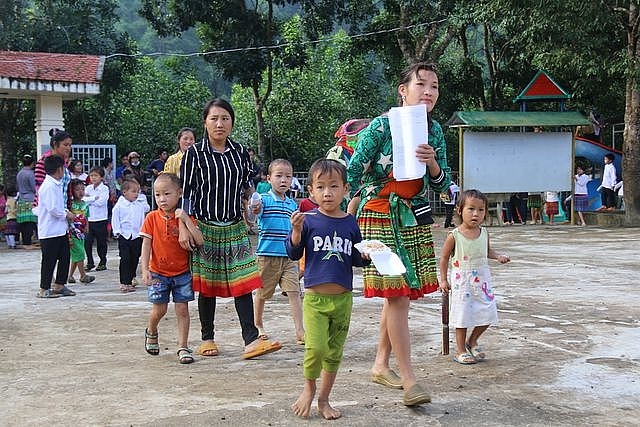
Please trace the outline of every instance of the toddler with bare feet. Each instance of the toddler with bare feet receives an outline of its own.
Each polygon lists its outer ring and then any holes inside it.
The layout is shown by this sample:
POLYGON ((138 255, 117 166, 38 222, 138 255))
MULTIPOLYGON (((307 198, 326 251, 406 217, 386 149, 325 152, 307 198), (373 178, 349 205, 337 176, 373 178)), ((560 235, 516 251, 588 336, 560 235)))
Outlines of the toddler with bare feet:
POLYGON ((340 205, 349 188, 346 179, 346 170, 342 164, 334 160, 319 159, 310 168, 308 187, 319 208, 303 213, 296 210, 291 217, 292 229, 286 241, 287 253, 292 260, 299 260, 304 253, 306 260, 304 276, 305 295, 303 302, 303 319, 306 330, 303 372, 305 380, 303 390, 292 406, 293 413, 302 418, 308 418, 316 392, 316 379, 321 378, 317 403, 320 415, 327 420, 341 418, 341 412, 330 405, 329 398, 342 358, 344 345, 348 332, 352 308, 352 285, 353 277, 352 266, 362 266, 366 262, 354 245, 362 240, 355 216, 343 212, 340 205))

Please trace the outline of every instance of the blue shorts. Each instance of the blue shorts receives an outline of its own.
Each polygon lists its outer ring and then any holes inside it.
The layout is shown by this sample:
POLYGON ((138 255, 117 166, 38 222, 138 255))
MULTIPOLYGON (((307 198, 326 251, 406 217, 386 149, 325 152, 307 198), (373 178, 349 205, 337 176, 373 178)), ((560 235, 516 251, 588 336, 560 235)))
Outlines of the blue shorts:
POLYGON ((181 303, 195 300, 192 285, 192 277, 190 272, 186 272, 180 275, 172 277, 167 277, 151 272, 152 278, 152 285, 147 287, 148 293, 148 301, 155 304, 168 304, 170 299, 170 294, 173 294, 173 303, 181 303))

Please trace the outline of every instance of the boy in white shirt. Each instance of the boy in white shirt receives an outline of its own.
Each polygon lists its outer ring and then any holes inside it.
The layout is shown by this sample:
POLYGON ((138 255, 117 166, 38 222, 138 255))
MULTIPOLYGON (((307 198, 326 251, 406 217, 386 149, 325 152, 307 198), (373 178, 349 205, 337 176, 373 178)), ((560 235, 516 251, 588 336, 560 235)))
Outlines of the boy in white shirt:
POLYGON ((124 293, 136 291, 133 283, 141 253, 143 241, 140 232, 146 214, 150 209, 146 196, 140 192, 140 184, 134 179, 125 179, 120 186, 122 194, 115 205, 112 212, 112 228, 114 236, 118 241, 118 245, 120 260, 119 267, 120 291, 124 293))
POLYGON ((34 210, 34 214, 38 216, 37 228, 42 253, 40 287, 37 298, 55 298, 61 296, 74 296, 75 292, 66 287, 70 261, 70 253, 69 240, 67 235, 68 221, 73 220, 75 215, 66 209, 62 180, 64 173, 64 161, 60 156, 52 155, 45 158, 44 165, 46 176, 38 191, 38 205, 34 210), (53 289, 51 289, 51 282, 57 262, 56 276, 53 289))
POLYGON ((616 196, 614 190, 614 188, 617 183, 616 167, 613 165, 614 155, 608 152, 604 157, 604 162, 605 164, 602 178, 601 191, 602 205, 597 211, 614 211, 616 206, 616 196))
POLYGON ((93 255, 92 251, 94 238, 97 242, 97 253, 100 259, 96 271, 106 270, 107 257, 108 221, 108 209, 109 189, 103 182, 106 171, 101 167, 97 166, 92 168, 89 173, 90 185, 86 186, 84 200, 89 206, 89 231, 86 235, 85 240, 85 250, 87 258, 86 272, 90 271, 95 267, 93 255))

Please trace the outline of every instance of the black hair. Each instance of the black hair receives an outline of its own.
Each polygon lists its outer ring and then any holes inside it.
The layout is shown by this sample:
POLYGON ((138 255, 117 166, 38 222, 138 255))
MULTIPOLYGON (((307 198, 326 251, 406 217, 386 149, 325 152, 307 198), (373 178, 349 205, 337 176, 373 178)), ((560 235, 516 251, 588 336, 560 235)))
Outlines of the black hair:
POLYGON ((615 158, 613 154, 612 153, 608 153, 603 156, 613 162, 614 158, 615 158))
POLYGON ((309 186, 313 185, 313 180, 318 177, 325 175, 328 175, 335 172, 335 173, 339 174, 342 180, 343 184, 347 184, 347 175, 345 166, 337 160, 322 158, 320 158, 313 163, 310 169, 308 174, 307 185, 309 186))
POLYGON ((208 117, 209 112, 212 107, 219 107, 224 109, 228 112, 231 117, 232 125, 235 123, 235 114, 233 108, 229 102, 220 98, 216 98, 211 100, 206 103, 203 109, 203 114, 202 116, 203 122, 206 121, 207 115, 208 117))
POLYGON ((176 175, 172 173, 166 173, 162 172, 164 173, 159 174, 155 180, 156 184, 159 180, 164 181, 168 181, 172 182, 172 183, 181 190, 182 186, 181 179, 176 175))
POLYGON ((103 179, 105 175, 105 171, 103 167, 99 166, 95 166, 90 169, 89 174, 94 173, 98 173, 103 179))
POLYGON ((69 185, 72 190, 81 185, 84 186, 86 185, 84 181, 83 181, 79 179, 75 178, 71 180, 69 185))
MULTIPOLYGON (((74 169, 77 164, 83 165, 82 161, 78 159, 74 159, 70 161, 68 165, 68 169, 73 172, 74 169)), ((84 170, 84 166, 83 166, 83 170, 84 170)))
POLYGON ((122 172, 122 176, 123 180, 133 180, 137 181, 141 186, 142 184, 142 180, 129 168, 125 168, 122 172))
POLYGON ((51 175, 55 173, 60 168, 64 166, 64 162, 63 158, 57 155, 51 155, 44 158, 44 167, 46 174, 51 175))
POLYGON ((133 177, 128 177, 122 181, 121 187, 121 191, 123 192, 128 190, 134 185, 140 187, 140 182, 136 179, 133 177))
MULTIPOLYGON (((416 79, 419 75, 419 72, 423 70, 430 71, 437 75, 437 69, 436 65, 432 63, 422 62, 417 62, 410 65, 401 71, 400 76, 399 84, 408 84, 415 75, 416 79)), ((427 111, 427 117, 429 133, 431 133, 433 125, 431 114, 427 111)), ((402 106, 403 103, 401 98, 399 95, 398 101, 398 105, 402 106)))
POLYGON ((271 174, 273 169, 274 168, 278 165, 284 165, 289 167, 293 172, 293 167, 290 161, 289 161, 285 159, 279 158, 270 162, 269 167, 268 165, 268 170, 267 174, 271 174))
POLYGON ((54 148, 58 147, 63 140, 72 138, 70 134, 66 131, 55 128, 52 129, 50 129, 49 134, 51 138, 50 141, 50 145, 53 149, 54 148))
POLYGON ((101 167, 106 168, 109 164, 113 163, 113 159, 111 157, 107 156, 102 159, 101 164, 100 162, 101 167))
POLYGON ((23 166, 29 166, 33 164, 34 160, 32 156, 28 154, 27 154, 23 156, 22 159, 23 166))
POLYGON ((177 134, 176 141, 179 143, 180 138, 184 135, 182 134, 189 132, 193 134, 194 138, 196 137, 195 132, 192 128, 188 127, 184 127, 180 129, 177 134))
POLYGON ((461 193, 458 199, 457 206, 459 214, 464 207, 467 200, 473 198, 479 199, 483 201, 485 206, 485 212, 488 207, 488 199, 486 195, 478 190, 474 189, 469 189, 471 190, 466 190, 461 193))
POLYGON ((4 192, 7 195, 5 196, 14 197, 17 195, 17 189, 15 185, 9 184, 8 184, 4 192))

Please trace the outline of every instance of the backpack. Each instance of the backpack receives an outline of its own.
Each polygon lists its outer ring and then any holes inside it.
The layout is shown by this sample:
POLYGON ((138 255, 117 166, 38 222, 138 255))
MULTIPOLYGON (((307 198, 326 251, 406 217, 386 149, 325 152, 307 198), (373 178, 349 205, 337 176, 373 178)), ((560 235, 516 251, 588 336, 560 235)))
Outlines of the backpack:
POLYGON ((342 163, 347 167, 355 149, 358 143, 359 136, 360 132, 368 126, 371 121, 370 119, 350 119, 341 125, 336 131, 334 136, 337 140, 334 146, 329 149, 326 154, 326 158, 336 160, 342 163))

